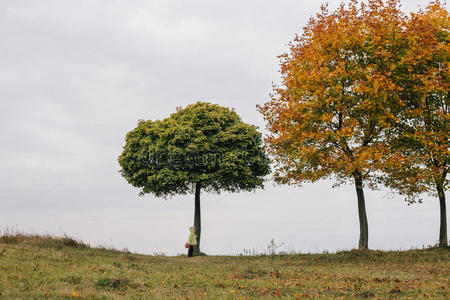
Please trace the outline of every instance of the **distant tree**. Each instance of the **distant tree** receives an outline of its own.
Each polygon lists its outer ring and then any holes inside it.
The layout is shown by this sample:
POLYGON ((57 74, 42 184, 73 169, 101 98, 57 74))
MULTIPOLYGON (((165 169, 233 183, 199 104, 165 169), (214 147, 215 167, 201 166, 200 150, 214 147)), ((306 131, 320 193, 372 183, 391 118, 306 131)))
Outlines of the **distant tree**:
POLYGON ((395 119, 391 111, 401 102, 397 92, 399 88, 395 83, 398 62, 403 55, 405 44, 402 29, 407 19, 399 9, 400 3, 394 0, 386 1, 371 0, 364 2, 353 0, 347 6, 343 4, 333 12, 329 12, 326 6, 322 6, 322 10, 315 18, 311 18, 302 35, 296 37, 290 45, 290 51, 280 56, 281 64, 282 84, 274 87, 271 101, 258 108, 264 116, 270 133, 266 139, 269 151, 274 157, 277 164, 275 179, 278 183, 299 184, 306 182, 314 182, 320 179, 337 177, 336 186, 350 180, 354 182, 357 194, 360 228, 359 249, 368 249, 368 226, 363 189, 365 184, 373 189, 378 181, 373 171, 379 170, 380 159, 389 151, 384 142, 384 129, 395 119))
POLYGON ((267 159, 262 149, 262 138, 256 127, 243 122, 235 111, 214 104, 198 102, 183 108, 178 108, 176 113, 161 121, 139 121, 138 126, 127 134, 123 152, 119 158, 122 174, 131 185, 141 188, 141 195, 152 193, 160 198, 177 194, 195 193, 195 201, 194 224, 196 228, 198 242, 194 249, 194 253, 200 253, 201 220, 200 209, 200 196, 201 190, 219 193, 223 191, 235 192, 252 190, 256 188, 263 188, 264 176, 268 174, 270 170, 267 159))
POLYGON ((450 26, 447 9, 438 1, 432 1, 426 9, 411 15, 405 30, 406 41, 408 45, 407 50, 400 64, 401 75, 397 79, 397 83, 401 88, 399 93, 403 103, 397 109, 395 122, 386 132, 387 139, 392 152, 384 157, 383 165, 388 176, 383 177, 385 184, 405 195, 410 203, 420 200, 419 195, 427 191, 438 196, 440 205, 440 222, 439 245, 443 247, 448 247, 445 192, 448 188, 449 183, 447 176, 449 169, 449 131, 450 127, 449 72, 449 32, 450 26))

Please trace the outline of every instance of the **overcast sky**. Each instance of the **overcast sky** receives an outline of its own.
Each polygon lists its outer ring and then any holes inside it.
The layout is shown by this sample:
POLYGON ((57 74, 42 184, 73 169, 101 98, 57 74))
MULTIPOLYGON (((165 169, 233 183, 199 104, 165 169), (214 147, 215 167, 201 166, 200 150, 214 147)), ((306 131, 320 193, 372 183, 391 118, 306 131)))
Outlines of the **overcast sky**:
MULTIPOLYGON (((321 1, 280 0, 274 1, 239 1, 107 0, 41 1, 1 0, 0 8, 0 227, 35 233, 68 234, 89 243, 144 253, 162 252, 172 255, 183 252, 188 230, 193 221, 194 196, 190 194, 165 200, 152 196, 138 197, 138 190, 129 185, 119 173, 117 159, 123 147, 125 134, 136 126, 138 119, 162 119, 182 106, 201 100, 235 108, 245 121, 264 128, 263 119, 254 106, 268 101, 272 83, 279 80, 277 56, 286 50, 286 45, 319 9, 321 1)), ((287 251, 315 252, 325 250, 351 249, 357 247, 359 232, 356 195, 353 185, 332 189, 332 181, 323 181, 298 188, 266 184, 265 190, 235 194, 202 194, 202 251, 211 254, 239 254, 245 249, 263 250, 272 238, 287 251)), ((410 206, 386 190, 376 192, 366 192, 369 227, 369 247, 377 249, 402 249, 437 243, 439 216, 438 199, 426 198, 423 204, 410 206)), ((404 11, 416 10, 423 0, 403 0, 404 11)), ((338 1, 330 1, 330 7, 336 7, 338 1)))

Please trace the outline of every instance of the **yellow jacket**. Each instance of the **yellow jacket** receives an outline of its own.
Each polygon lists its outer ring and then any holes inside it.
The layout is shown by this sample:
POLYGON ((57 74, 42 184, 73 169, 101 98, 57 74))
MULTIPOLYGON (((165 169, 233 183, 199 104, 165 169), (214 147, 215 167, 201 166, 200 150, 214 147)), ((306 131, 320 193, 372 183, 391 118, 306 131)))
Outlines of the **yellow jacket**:
POLYGON ((191 245, 197 245, 197 236, 195 232, 195 228, 196 227, 192 226, 188 229, 190 230, 190 235, 189 235, 187 243, 189 243, 191 245))

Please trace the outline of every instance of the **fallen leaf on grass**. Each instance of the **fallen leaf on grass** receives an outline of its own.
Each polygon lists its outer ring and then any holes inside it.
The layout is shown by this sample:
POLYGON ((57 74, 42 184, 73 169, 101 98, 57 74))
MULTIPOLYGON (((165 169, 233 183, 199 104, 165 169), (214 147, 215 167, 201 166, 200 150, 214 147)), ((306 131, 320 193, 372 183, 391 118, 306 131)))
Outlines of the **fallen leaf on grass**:
POLYGON ((391 290, 388 292, 391 294, 399 294, 403 292, 398 288, 395 288, 391 290))
POLYGON ((370 298, 375 297, 375 294, 373 292, 369 291, 365 291, 363 292, 354 296, 364 298, 370 298))

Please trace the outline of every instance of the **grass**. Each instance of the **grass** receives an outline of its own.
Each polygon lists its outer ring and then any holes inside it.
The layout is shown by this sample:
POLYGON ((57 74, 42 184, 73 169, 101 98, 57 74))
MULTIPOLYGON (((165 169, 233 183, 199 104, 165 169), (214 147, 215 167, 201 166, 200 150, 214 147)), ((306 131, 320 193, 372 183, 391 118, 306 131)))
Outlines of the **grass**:
POLYGON ((379 298, 386 299, 449 298, 449 287, 450 253, 448 249, 435 248, 397 252, 367 251, 345 251, 333 254, 262 255, 256 256, 205 256, 189 258, 184 256, 172 257, 140 255, 108 249, 92 248, 67 236, 58 238, 47 236, 16 234, 4 234, 0 239, 0 298, 11 299, 160 299, 228 299, 273 298, 278 297, 290 299, 313 298, 379 298))

